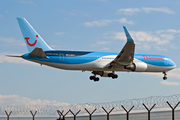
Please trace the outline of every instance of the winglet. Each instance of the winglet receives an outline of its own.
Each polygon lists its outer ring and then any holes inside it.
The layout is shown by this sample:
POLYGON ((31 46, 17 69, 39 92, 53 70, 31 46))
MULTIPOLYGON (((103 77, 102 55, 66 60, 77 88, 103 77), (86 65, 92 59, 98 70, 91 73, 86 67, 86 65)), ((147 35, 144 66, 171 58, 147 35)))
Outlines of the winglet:
POLYGON ((133 40, 125 26, 123 26, 127 39, 127 42, 130 43, 134 43, 134 40, 133 40))

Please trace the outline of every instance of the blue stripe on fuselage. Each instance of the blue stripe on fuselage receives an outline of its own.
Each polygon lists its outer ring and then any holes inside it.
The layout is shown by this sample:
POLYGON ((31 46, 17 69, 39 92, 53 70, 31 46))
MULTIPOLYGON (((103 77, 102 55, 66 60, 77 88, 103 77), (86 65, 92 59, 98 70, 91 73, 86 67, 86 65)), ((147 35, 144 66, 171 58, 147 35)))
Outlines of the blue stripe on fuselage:
POLYGON ((49 62, 65 64, 82 64, 92 62, 100 58, 101 57, 111 55, 117 55, 117 53, 113 53, 97 52, 86 52, 70 51, 55 51, 49 52, 51 51, 46 51, 45 54, 47 55, 48 59, 40 58, 29 56, 29 54, 24 54, 22 57, 25 59, 36 60, 40 61, 49 62))
MULTIPOLYGON (((72 51, 45 51, 46 56, 50 58, 46 59, 45 59, 33 57, 29 56, 29 54, 24 54, 22 57, 25 59, 35 60, 40 61, 49 62, 65 64, 82 64, 92 62, 100 58, 100 57, 114 55, 118 55, 118 53, 99 52, 90 52, 72 51)), ((175 63, 169 58, 165 56, 159 55, 152 55, 140 54, 136 54, 135 53, 134 58, 151 65, 165 67, 170 67, 175 66, 175 63)))

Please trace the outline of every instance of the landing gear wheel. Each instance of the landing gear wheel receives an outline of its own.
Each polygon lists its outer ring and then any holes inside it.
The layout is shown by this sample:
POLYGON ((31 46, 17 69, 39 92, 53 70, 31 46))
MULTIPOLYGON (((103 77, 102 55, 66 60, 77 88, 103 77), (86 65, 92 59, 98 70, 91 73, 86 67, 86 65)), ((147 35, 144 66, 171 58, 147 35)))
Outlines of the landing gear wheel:
POLYGON ((108 76, 109 77, 113 77, 115 75, 113 73, 109 73, 108 76))
POLYGON ((95 82, 99 81, 99 78, 97 76, 94 80, 95 82))
POLYGON ((88 79, 93 80, 95 79, 95 76, 89 76, 91 77, 88 79))
POLYGON ((166 80, 167 79, 166 75, 164 78, 163 76, 163 80, 166 80))
POLYGON ((166 74, 167 76, 166 72, 163 72, 164 75, 163 80, 166 80, 167 78, 166 74))
POLYGON ((99 81, 99 77, 94 76, 90 76, 89 78, 90 80, 94 80, 94 82, 95 82, 99 81))
POLYGON ((118 78, 118 75, 116 74, 112 76, 113 79, 118 78))

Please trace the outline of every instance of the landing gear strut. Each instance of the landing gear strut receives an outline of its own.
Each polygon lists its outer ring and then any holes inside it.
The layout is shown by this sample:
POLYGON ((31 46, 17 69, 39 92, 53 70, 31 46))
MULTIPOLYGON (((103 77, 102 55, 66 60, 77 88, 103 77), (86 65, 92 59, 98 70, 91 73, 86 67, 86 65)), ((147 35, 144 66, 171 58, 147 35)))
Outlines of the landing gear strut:
POLYGON ((163 80, 166 80, 167 78, 166 74, 167 76, 166 72, 163 72, 164 75, 163 80))

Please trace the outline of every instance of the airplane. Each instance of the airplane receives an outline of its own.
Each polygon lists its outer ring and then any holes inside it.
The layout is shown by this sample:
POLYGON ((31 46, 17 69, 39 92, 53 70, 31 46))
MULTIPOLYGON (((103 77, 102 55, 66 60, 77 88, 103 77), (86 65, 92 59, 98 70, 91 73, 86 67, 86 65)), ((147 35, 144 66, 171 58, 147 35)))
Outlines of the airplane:
POLYGON ((166 72, 171 70, 175 68, 176 64, 173 62, 171 58, 161 55, 138 54, 134 53, 135 49, 135 45, 134 40, 133 40, 125 26, 123 26, 127 40, 126 44, 124 46, 120 52, 120 53, 101 52, 79 51, 71 51, 55 50, 48 46, 48 45, 42 38, 29 23, 25 18, 17 18, 22 34, 29 52, 30 53, 24 54, 21 56, 14 56, 8 55, 11 57, 20 57, 26 60, 44 65, 60 69, 68 70, 72 70, 91 71, 93 75, 89 77, 89 79, 95 81, 99 81, 99 77, 96 76, 99 75, 102 77, 110 77, 114 79, 118 78, 118 75, 114 73, 116 72, 114 71, 136 72, 161 72, 164 74, 163 79, 166 80, 167 78, 167 74, 166 72))

